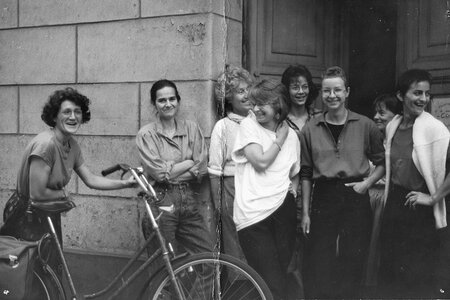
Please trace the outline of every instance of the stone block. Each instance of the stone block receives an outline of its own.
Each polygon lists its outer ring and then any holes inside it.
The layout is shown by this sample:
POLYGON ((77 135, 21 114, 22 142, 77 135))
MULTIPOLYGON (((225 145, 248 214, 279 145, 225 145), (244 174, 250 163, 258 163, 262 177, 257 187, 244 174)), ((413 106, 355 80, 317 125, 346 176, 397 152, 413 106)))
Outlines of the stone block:
POLYGON ((243 0, 219 0, 221 1, 214 0, 210 0, 212 5, 213 11, 212 9, 213 12, 223 16, 237 20, 242 21, 243 15, 243 0))
POLYGON ((130 199, 103 197, 75 196, 74 201, 77 207, 68 212, 62 219, 63 242, 66 249, 76 249, 117 254, 131 255, 141 244, 142 236, 140 226, 140 215, 143 213, 138 210, 138 202, 134 199, 130 199))
POLYGON ((55 90, 59 89, 63 89, 68 86, 45 85, 39 86, 20 86, 20 104, 19 111, 19 132, 22 133, 33 134, 37 134, 47 129, 49 127, 42 121, 41 117, 42 109, 47 101, 49 97, 55 90))
POLYGON ((41 0, 37 1, 33 0, 20 0, 20 26, 34 26, 60 24, 92 22, 137 18, 139 15, 139 0, 98 0, 94 1, 88 0, 41 0))
MULTIPOLYGON (((71 86, 90 99, 91 120, 87 123, 81 126, 77 134, 86 135, 135 135, 138 129, 139 105, 139 84, 100 84, 98 85, 71 85, 71 86)), ((37 133, 48 127, 41 119, 40 115, 43 106, 51 94, 56 90, 65 88, 67 86, 44 85, 46 86, 25 86, 20 88, 21 103, 20 112, 20 132, 27 133, 37 133)))
MULTIPOLYGON (((3 213, 5 205, 10 196, 13 194, 13 190, 7 189, 0 189, 0 212, 3 213)), ((0 217, 0 227, 4 224, 3 221, 3 217, 0 217)))
POLYGON ((80 83, 111 82, 130 82, 153 81, 162 78, 171 78, 175 80, 188 80, 209 78, 211 71, 211 27, 210 20, 203 15, 144 19, 98 24, 80 25, 78 32, 78 79, 80 83))
POLYGON ((188 1, 182 0, 142 0, 141 3, 142 17, 150 17, 170 15, 195 14, 198 13, 214 13, 239 20, 242 20, 242 0, 192 0, 188 1))
POLYGON ((0 75, 0 84, 29 84, 52 83, 68 83, 75 81, 75 27, 65 27, 30 28, 22 29, 4 30, 0 31, 0 75))
POLYGON ((1 108, 0 113, 0 133, 17 133, 18 127, 18 88, 13 86, 3 87, 0 86, 0 106, 1 108))
MULTIPOLYGON (((0 153, 3 153, 0 159, 0 174, 2 174, 0 177, 0 189, 16 189, 17 176, 24 152, 25 149, 28 144, 35 135, 6 135, 2 137, 2 141, 0 144, 0 153)), ((68 184, 68 187, 71 192, 76 192, 76 177, 74 172, 70 181, 68 184)))
MULTIPOLYGON (((180 108, 178 114, 179 118, 189 119, 198 123, 205 137, 210 137, 211 132, 216 120, 215 111, 215 103, 213 97, 213 85, 211 81, 193 81, 191 82, 175 82, 177 86, 181 99, 180 104, 180 108)), ((150 100, 150 90, 153 83, 146 83, 141 85, 141 127, 156 119, 156 110, 150 100)))
POLYGON ((2 0, 0 4, 0 28, 8 28, 17 27, 17 22, 18 18, 17 17, 17 5, 18 7, 17 1, 19 0, 2 0))
POLYGON ((0 144, 0 153, 2 153, 0 160, 0 189, 16 189, 16 184, 18 171, 21 161, 24 149, 33 136, 23 135, 18 136, 10 135, 4 135, 0 144))
POLYGON ((228 19, 224 19, 214 15, 212 17, 213 29, 212 27, 213 32, 212 37, 213 37, 211 53, 213 62, 212 66, 213 80, 216 80, 218 75, 222 72, 226 63, 233 64, 237 66, 242 66, 242 23, 228 19))
MULTIPOLYGON (((77 140, 81 147, 86 164, 93 174, 100 175, 101 171, 118 163, 124 163, 135 167, 139 165, 139 156, 137 148, 135 145, 135 137, 124 137, 84 136, 78 136, 77 140)), ((133 197, 137 194, 138 190, 133 188, 129 189, 107 191, 90 189, 80 180, 78 180, 78 193, 85 195, 97 195, 110 196, 133 197)), ((120 179, 120 172, 117 172, 108 176, 110 178, 120 179)), ((127 173, 126 178, 130 177, 127 173)))

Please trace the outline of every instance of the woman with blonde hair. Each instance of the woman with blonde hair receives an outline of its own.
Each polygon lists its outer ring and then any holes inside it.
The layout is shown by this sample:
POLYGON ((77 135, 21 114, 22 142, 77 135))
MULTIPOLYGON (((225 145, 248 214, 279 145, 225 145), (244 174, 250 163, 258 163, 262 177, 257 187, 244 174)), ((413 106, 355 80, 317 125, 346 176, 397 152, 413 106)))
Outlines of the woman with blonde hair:
POLYGON ((220 234, 220 251, 240 259, 245 260, 237 235, 236 227, 233 220, 233 214, 235 187, 234 182, 235 168, 235 164, 231 157, 231 153, 233 149, 240 122, 246 117, 252 105, 248 98, 248 91, 253 81, 247 70, 231 65, 226 65, 224 72, 219 75, 215 88, 215 97, 220 109, 225 111, 226 115, 216 123, 212 132, 209 153, 208 173, 209 173, 211 185, 211 195, 215 206, 218 230, 220 234))

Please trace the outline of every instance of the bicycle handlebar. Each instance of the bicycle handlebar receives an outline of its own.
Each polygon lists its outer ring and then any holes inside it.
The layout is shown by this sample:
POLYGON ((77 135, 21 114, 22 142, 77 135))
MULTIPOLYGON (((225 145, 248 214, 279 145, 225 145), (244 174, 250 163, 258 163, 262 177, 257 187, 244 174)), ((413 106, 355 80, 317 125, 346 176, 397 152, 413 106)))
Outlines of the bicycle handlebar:
POLYGON ((122 170, 125 174, 128 170, 129 172, 130 167, 128 165, 124 164, 117 164, 113 166, 106 169, 100 172, 104 176, 106 176, 119 170, 122 170))

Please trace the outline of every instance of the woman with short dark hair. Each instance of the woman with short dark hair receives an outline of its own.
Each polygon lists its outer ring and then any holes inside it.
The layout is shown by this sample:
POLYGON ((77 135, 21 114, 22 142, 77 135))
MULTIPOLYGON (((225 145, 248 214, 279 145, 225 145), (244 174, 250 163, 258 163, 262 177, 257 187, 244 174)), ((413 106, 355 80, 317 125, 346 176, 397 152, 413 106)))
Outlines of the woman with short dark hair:
MULTIPOLYGON (((25 149, 18 175, 16 191, 14 195, 18 195, 26 201, 31 200, 35 201, 62 200, 70 196, 67 186, 72 176, 72 171, 76 172, 83 182, 90 188, 105 190, 120 189, 130 187, 136 182, 132 179, 124 180, 110 179, 92 174, 86 165, 80 148, 74 136, 82 124, 88 122, 92 116, 89 109, 90 99, 71 88, 66 88, 54 92, 49 98, 43 109, 41 118, 50 128, 34 137, 25 149)), ((27 219, 23 211, 21 217, 11 223, 7 222, 2 228, 1 233, 28 240, 39 240, 44 233, 50 232, 46 220, 34 215, 31 221, 27 219)), ((62 242, 61 219, 59 214, 54 214, 51 218, 61 244, 62 242)), ((51 259, 53 268, 58 262, 56 256, 51 259)))
MULTIPOLYGON (((207 155, 206 144, 202 133, 197 123, 179 118, 178 114, 181 99, 176 84, 169 80, 163 79, 154 83, 150 91, 150 99, 156 110, 157 114, 156 120, 142 127, 137 134, 136 141, 142 165, 145 173, 154 185, 159 201, 156 205, 169 207, 173 204, 173 210, 164 212, 159 219, 159 225, 165 239, 172 244, 175 250, 191 253, 209 252, 213 250, 213 237, 205 218, 201 213, 209 200, 209 191, 206 199, 202 195, 206 194, 201 192, 202 186, 201 182, 207 173, 207 155)), ((152 229, 149 217, 147 215, 143 220, 143 231, 146 238, 150 236, 152 229)))
POLYGON ((448 256, 448 249, 439 251, 443 243, 448 243, 448 234, 446 210, 442 190, 445 174, 448 170, 450 153, 449 145, 450 135, 444 124, 425 111, 425 107, 430 103, 431 76, 426 70, 412 69, 401 74, 397 82, 396 93, 397 98, 402 104, 402 114, 395 116, 386 128, 386 172, 385 201, 380 233, 381 257, 379 276, 382 297, 395 298, 448 298, 449 279, 441 281, 436 267, 442 267, 448 275, 449 261, 439 261, 439 255, 443 254, 448 256))
POLYGON ((298 180, 300 147, 297 135, 284 121, 289 111, 289 96, 283 84, 270 80, 264 80, 251 88, 248 97, 254 106, 249 116, 242 121, 236 139, 232 156, 236 164, 235 179, 236 190, 234 208, 234 219, 238 232, 239 239, 247 261, 263 278, 270 288, 275 299, 290 299, 287 268, 292 255, 295 240, 296 224, 296 213, 295 194, 297 190, 298 180))

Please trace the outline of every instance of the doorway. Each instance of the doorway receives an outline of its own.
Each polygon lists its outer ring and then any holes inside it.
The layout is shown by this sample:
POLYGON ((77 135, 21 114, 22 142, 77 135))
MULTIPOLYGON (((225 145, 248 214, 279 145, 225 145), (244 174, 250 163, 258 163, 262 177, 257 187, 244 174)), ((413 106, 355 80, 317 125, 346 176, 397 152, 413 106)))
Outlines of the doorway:
POLYGON ((367 0, 363 1, 359 0, 348 0, 346 6, 347 15, 349 22, 349 40, 348 67, 347 71, 351 88, 349 99, 349 108, 354 111, 365 115, 372 119, 373 116, 372 103, 375 98, 380 95, 386 93, 393 93, 395 88, 396 76, 397 18, 397 1, 367 0))
MULTIPOLYGON (((243 66, 259 80, 266 77, 280 78, 285 68, 292 64, 303 64, 310 69, 315 83, 319 86, 321 73, 328 67, 335 65, 342 66, 347 73, 351 88, 348 108, 372 118, 372 103, 375 97, 383 93, 393 92, 396 76, 397 18, 397 0, 262 0, 249 0, 244 2, 243 66)), ((320 99, 316 106, 321 107, 320 99)))

